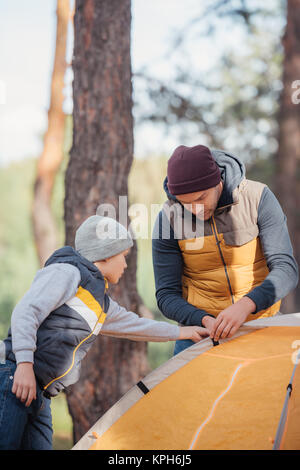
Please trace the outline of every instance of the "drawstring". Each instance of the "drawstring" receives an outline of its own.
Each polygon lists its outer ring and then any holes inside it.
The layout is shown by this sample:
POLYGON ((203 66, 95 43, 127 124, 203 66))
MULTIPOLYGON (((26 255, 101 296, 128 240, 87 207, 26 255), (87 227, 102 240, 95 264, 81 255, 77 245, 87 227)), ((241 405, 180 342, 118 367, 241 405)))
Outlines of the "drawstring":
POLYGON ((212 215, 211 219, 211 223, 212 227, 215 237, 216 241, 216 245, 218 246, 219 251, 224 267, 227 280, 231 296, 232 304, 234 304, 234 297, 230 281, 228 273, 227 268, 223 255, 220 245, 221 241, 218 237, 218 234, 214 218, 212 215))

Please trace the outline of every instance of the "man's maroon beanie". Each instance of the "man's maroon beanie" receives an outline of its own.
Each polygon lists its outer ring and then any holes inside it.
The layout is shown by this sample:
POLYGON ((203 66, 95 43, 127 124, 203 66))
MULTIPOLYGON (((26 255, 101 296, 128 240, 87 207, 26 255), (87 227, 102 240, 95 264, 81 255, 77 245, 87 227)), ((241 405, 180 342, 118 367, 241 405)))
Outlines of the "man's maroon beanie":
POLYGON ((190 147, 180 145, 182 146, 177 147, 168 161, 168 168, 167 172, 168 182, 168 189, 172 195, 176 195, 190 193, 204 190, 216 186, 221 180, 221 176, 219 168, 208 147, 201 145, 190 147))

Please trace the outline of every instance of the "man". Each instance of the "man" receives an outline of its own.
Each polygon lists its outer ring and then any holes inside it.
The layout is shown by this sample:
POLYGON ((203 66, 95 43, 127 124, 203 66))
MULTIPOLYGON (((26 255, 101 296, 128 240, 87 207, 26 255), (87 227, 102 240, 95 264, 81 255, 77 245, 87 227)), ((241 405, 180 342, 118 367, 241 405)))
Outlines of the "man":
MULTIPOLYGON (((284 214, 277 199, 267 185, 246 179, 244 165, 239 159, 225 151, 217 150, 211 151, 204 145, 188 147, 182 145, 176 148, 168 162, 167 176, 164 182, 164 188, 168 198, 157 218, 153 233, 153 263, 158 307, 166 317, 184 325, 198 324, 207 328, 213 341, 232 336, 244 322, 263 316, 271 316, 279 311, 281 299, 296 287, 298 280, 298 267, 295 260, 284 214)), ((174 355, 194 343, 187 341, 176 341, 174 355)))

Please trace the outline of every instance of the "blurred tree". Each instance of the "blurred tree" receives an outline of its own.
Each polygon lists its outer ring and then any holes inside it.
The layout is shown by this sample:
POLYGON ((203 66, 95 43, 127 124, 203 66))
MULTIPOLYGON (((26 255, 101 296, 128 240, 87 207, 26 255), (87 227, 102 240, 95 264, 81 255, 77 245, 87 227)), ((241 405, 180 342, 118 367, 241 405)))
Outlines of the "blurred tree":
POLYGON ((182 143, 188 144, 197 135, 199 140, 211 147, 232 149, 247 163, 256 158, 267 158, 274 155, 277 149, 277 138, 278 125, 277 121, 278 101, 282 85, 280 80, 282 56, 279 34, 274 35, 274 24, 281 29, 282 1, 273 1, 274 10, 268 6, 256 7, 257 3, 241 0, 216 0, 201 3, 201 13, 197 15, 183 28, 177 32, 167 53, 169 62, 176 54, 170 74, 170 78, 157 78, 146 68, 136 73, 135 111, 137 124, 149 121, 165 125, 166 133, 176 132, 182 143), (222 49, 219 42, 225 34, 224 45, 229 33, 234 28, 241 39, 239 44, 228 43, 222 49), (215 58, 213 66, 203 65, 207 60, 202 58, 211 53, 211 49, 206 49, 209 44, 212 48, 215 58), (199 54, 191 57, 188 46, 193 42, 193 50, 199 41, 199 54), (141 98, 146 89, 148 102, 141 98))
POLYGON ((32 212, 33 234, 40 264, 42 267, 47 259, 58 246, 56 225, 51 208, 51 200, 55 178, 57 172, 61 164, 63 157, 63 145, 64 139, 65 117, 63 110, 63 99, 64 78, 67 65, 65 60, 67 39, 68 23, 70 16, 70 9, 69 0, 57 0, 57 23, 55 56, 51 83, 50 104, 48 114, 48 127, 44 137, 44 144, 42 153, 39 158, 37 163, 36 178, 34 185, 34 195, 32 207, 32 212))
MULTIPOLYGON (((66 245, 73 245, 75 232, 77 228, 87 217, 96 213, 99 203, 111 203, 116 209, 116 216, 119 221, 119 195, 127 196, 128 190, 128 176, 133 158, 132 86, 130 47, 131 7, 130 0, 119 1, 115 0, 77 0, 74 21, 75 36, 73 66, 74 73, 73 94, 74 111, 73 116, 73 141, 65 182, 66 188, 65 205, 66 245)), ((73 421, 73 431, 74 441, 78 440, 94 423, 107 410, 148 371, 146 343, 100 337, 82 363, 81 379, 67 390, 68 407, 73 421)), ((128 261, 128 268, 118 285, 110 289, 110 294, 125 307, 140 314, 143 307, 136 288, 136 249, 132 249, 128 261)), ((127 219, 127 210, 121 215, 127 219)))
MULTIPOLYGON (((300 78, 300 0, 287 0, 287 19, 285 33, 282 40, 284 51, 283 70, 282 77, 283 87, 280 102, 280 108, 278 116, 279 124, 279 146, 276 158, 276 191, 287 217, 288 224, 298 264, 300 265, 300 107, 299 100, 293 97, 295 90, 293 83, 300 78)), ((284 306, 282 311, 294 312, 299 310, 300 302, 300 291, 299 288, 287 296, 283 302, 284 306)))
MULTIPOLYGON (((300 134, 299 125, 299 106, 290 99, 295 91, 291 84, 300 78, 299 61, 299 0, 289 0, 286 19, 286 1, 276 0, 261 5, 257 2, 242 0, 217 0, 202 3, 203 11, 176 34, 168 52, 169 60, 175 53, 182 61, 176 67, 171 80, 158 79, 145 69, 136 73, 137 87, 135 110, 138 124, 147 121, 164 124, 167 133, 175 129, 183 144, 188 145, 197 135, 198 141, 214 148, 223 148, 237 154, 246 164, 248 178, 257 179, 268 184, 278 198, 286 213, 296 258, 300 266, 299 163, 300 134), (202 71, 201 63, 189 61, 188 38, 192 37, 194 45, 199 38, 212 41, 220 29, 226 36, 238 23, 241 28, 239 32, 241 40, 238 44, 214 52, 217 59, 213 67, 202 71), (148 93, 148 106, 142 108, 139 89, 148 93), (281 45, 281 36, 286 22, 286 31, 281 45)), ((294 312, 300 310, 300 289, 296 288, 282 303, 282 312, 294 312)))

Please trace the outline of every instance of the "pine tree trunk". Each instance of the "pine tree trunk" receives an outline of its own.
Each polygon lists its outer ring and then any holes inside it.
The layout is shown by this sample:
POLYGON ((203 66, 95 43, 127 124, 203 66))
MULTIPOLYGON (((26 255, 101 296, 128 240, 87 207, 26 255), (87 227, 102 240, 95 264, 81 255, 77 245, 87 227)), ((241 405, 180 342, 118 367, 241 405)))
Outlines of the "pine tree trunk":
MULTIPOLYGON (((130 52, 131 6, 129 0, 77 0, 74 20, 75 38, 73 64, 74 75, 73 92, 74 109, 73 114, 73 141, 66 176, 65 219, 66 227, 66 244, 73 245, 74 235, 77 228, 87 217, 96 213, 98 206, 102 203, 112 203, 116 209, 117 220, 119 220, 118 205, 119 195, 127 197, 128 191, 127 181, 133 158, 132 82, 130 52)), ((73 436, 75 442, 128 390, 148 372, 146 343, 108 338, 100 335, 83 362, 80 381, 69 388, 67 392, 68 407, 73 420, 73 436)), ((109 294, 124 307, 139 314, 141 303, 136 286, 136 249, 132 249, 128 261, 128 268, 120 282, 115 288, 109 290, 109 294)))
POLYGON ((64 137, 65 115, 63 111, 63 98, 64 78, 66 70, 66 50, 68 26, 68 22, 70 18, 70 11, 69 0, 57 0, 57 23, 55 56, 51 84, 50 104, 48 114, 48 127, 45 134, 43 151, 38 160, 36 177, 34 187, 34 195, 32 209, 32 221, 34 238, 39 261, 42 267, 47 259, 57 247, 57 228, 52 214, 51 203, 52 192, 56 174, 59 168, 63 158, 63 147, 64 137))
MULTIPOLYGON (((299 179, 300 151, 300 104, 296 104, 292 98, 296 90, 292 86, 293 82, 300 79, 300 0, 287 0, 287 19, 286 30, 283 39, 284 56, 283 67, 283 88, 281 98, 279 117, 279 147, 277 156, 276 183, 276 192, 287 218, 289 230, 294 249, 294 253, 299 266, 300 264, 300 183, 299 179)), ((288 295, 283 301, 281 311, 287 313, 292 313, 300 310, 300 295, 299 288, 288 295)))

